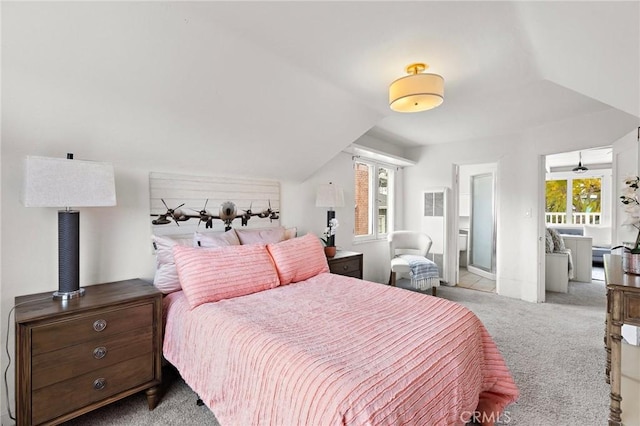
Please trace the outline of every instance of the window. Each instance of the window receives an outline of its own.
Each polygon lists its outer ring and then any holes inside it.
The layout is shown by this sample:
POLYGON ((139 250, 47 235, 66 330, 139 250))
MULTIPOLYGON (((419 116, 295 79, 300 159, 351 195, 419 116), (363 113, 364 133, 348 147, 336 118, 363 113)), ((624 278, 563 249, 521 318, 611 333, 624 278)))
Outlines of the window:
POLYGON ((546 224, 565 224, 580 225, 584 224, 599 225, 601 222, 601 186, 602 182, 601 178, 583 178, 579 179, 572 179, 552 180, 546 181, 546 224))
POLYGON ((589 224, 596 225, 600 224, 601 212, 601 178, 585 178, 583 179, 573 179, 572 192, 573 220, 573 224, 589 224))
POLYGON ((364 240, 386 238, 387 233, 393 229, 393 203, 394 169, 384 165, 358 159, 354 164, 355 172, 355 227, 354 231, 356 240, 364 240))
POLYGON ((566 223, 567 195, 567 180, 550 180, 546 182, 546 223, 566 223))

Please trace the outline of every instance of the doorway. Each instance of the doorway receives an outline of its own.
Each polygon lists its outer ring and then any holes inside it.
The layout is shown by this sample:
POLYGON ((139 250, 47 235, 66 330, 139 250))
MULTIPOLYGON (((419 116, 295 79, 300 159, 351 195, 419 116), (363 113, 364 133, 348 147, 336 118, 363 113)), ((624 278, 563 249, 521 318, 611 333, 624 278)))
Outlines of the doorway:
POLYGON ((544 157, 545 163, 544 226, 556 230, 560 235, 565 246, 571 250, 572 276, 569 281, 585 282, 598 281, 603 283, 604 277, 601 253, 607 252, 612 246, 612 229, 615 195, 613 178, 613 148, 608 146, 547 155, 544 157))
POLYGON ((458 219, 458 245, 459 263, 457 286, 477 290, 492 292, 496 292, 496 176, 497 164, 492 163, 485 164, 461 165, 458 169, 459 200, 458 219))

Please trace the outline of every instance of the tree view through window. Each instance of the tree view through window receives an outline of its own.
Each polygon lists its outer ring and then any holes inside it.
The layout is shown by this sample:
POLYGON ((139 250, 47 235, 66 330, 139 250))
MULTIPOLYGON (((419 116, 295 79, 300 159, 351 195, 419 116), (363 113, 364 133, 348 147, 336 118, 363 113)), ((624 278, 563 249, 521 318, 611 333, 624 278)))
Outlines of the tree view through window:
POLYGON ((600 224, 601 210, 601 178, 583 178, 579 179, 550 180, 546 182, 546 222, 551 224, 555 223, 566 224, 600 224))

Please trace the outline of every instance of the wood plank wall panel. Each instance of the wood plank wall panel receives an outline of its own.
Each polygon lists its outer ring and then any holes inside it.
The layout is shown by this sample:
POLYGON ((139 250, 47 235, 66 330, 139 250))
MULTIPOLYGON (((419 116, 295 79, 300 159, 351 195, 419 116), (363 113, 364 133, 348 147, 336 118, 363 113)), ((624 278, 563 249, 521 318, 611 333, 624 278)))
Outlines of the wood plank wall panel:
MULTIPOLYGON (((163 199, 171 209, 183 203, 185 205, 179 209, 190 215, 197 215, 208 198, 207 209, 209 213, 217 215, 222 203, 230 201, 236 205, 238 216, 250 207, 253 213, 264 211, 270 206, 272 210, 280 212, 280 182, 272 180, 251 179, 231 177, 196 176, 151 172, 149 180, 150 186, 150 212, 149 223, 154 235, 186 235, 195 232, 220 232, 224 230, 224 222, 218 219, 213 219, 213 229, 205 229, 205 223, 198 224, 198 219, 194 218, 181 222, 178 227, 173 220, 170 224, 162 225, 152 225, 151 220, 167 211, 161 200, 163 199)), ((280 219, 261 218, 253 215, 244 228, 250 229, 276 227, 280 225, 280 219)), ((232 228, 241 228, 241 221, 240 217, 232 222, 232 228)))

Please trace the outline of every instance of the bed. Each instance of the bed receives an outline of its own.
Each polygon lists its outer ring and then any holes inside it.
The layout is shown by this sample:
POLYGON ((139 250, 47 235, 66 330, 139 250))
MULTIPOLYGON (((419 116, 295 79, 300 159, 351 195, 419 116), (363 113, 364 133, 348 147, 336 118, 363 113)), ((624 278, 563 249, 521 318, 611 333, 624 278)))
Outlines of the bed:
MULTIPOLYGON (((202 261, 203 249, 179 249, 175 251, 182 290, 169 293, 164 300, 164 356, 211 410, 222 425, 461 425, 476 417, 488 423, 496 422, 506 406, 518 398, 518 390, 494 342, 478 318, 465 307, 447 300, 384 285, 328 273, 325 258, 310 250, 300 248, 302 237, 290 241, 285 258, 270 245, 265 247, 278 278, 277 286, 257 272, 260 262, 252 256, 241 258, 231 249, 210 249, 208 260, 202 261), (203 281, 240 282, 235 269, 221 270, 234 263, 244 265, 242 283, 252 277, 261 282, 259 291, 244 291, 242 295, 209 301, 202 297, 202 288, 212 289, 212 282, 202 285, 203 281), (199 298, 195 305, 192 285, 199 288, 199 298)), ((304 244, 313 245, 308 237, 304 244)))

